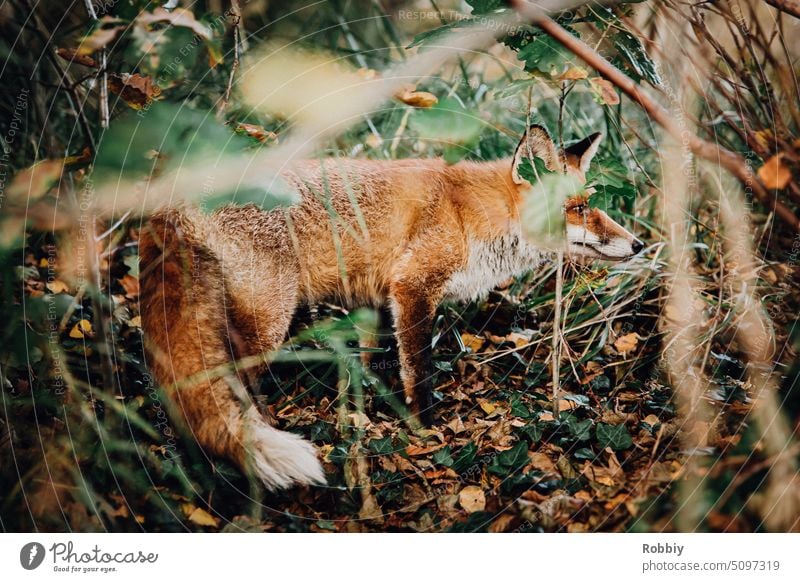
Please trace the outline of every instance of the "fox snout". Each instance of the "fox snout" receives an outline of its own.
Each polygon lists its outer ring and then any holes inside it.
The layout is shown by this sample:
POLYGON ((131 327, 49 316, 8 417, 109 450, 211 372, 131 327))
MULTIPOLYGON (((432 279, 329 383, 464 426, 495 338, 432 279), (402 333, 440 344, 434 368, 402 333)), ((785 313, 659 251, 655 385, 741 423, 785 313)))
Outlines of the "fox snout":
POLYGON ((581 204, 571 207, 568 203, 567 210, 567 253, 572 256, 619 261, 629 259, 644 249, 644 243, 612 219, 604 212, 598 209, 593 209, 581 204))

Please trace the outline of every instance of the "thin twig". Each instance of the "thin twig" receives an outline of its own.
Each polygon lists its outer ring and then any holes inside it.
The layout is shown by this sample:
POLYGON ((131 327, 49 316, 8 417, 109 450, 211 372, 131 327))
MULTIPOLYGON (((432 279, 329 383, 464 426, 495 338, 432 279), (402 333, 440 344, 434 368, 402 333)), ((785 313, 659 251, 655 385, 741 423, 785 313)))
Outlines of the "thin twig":
POLYGON ((228 104, 231 96, 233 81, 240 64, 240 34, 241 12, 238 0, 231 0, 231 7, 229 13, 232 19, 234 40, 234 59, 223 99, 218 110, 218 117, 222 115, 228 104))

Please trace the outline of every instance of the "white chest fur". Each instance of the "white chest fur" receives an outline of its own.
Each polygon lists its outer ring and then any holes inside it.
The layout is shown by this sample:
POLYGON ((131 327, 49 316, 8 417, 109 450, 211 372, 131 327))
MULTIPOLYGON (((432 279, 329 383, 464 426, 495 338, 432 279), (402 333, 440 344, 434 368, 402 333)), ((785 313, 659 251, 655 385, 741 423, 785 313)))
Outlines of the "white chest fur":
POLYGON ((544 256, 541 250, 528 243, 521 235, 515 233, 489 240, 470 239, 469 244, 469 253, 467 263, 464 269, 455 273, 447 284, 446 297, 453 300, 473 300, 485 294, 502 282, 513 276, 521 274, 538 265, 544 256))

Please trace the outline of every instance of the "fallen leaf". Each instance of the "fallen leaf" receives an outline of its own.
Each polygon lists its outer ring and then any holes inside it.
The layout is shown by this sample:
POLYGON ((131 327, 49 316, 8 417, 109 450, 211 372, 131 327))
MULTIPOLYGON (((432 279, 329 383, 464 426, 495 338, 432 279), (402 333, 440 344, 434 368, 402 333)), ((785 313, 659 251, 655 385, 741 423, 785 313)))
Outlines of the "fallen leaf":
POLYGON ((485 495, 482 489, 477 486, 468 486, 461 490, 458 495, 459 503, 463 509, 469 513, 473 513, 477 511, 481 511, 485 509, 486 503, 485 495))
POLYGON ((488 415, 496 410, 496 405, 490 402, 485 399, 478 399, 478 403, 481 409, 488 415))
POLYGON ((614 106, 620 103, 620 98, 616 92, 613 84, 607 80, 600 77, 596 77, 589 79, 589 81, 597 96, 603 104, 614 106))
POLYGON ((640 337, 637 333, 633 332, 620 337, 614 342, 614 346, 620 354, 625 355, 635 350, 638 344, 640 337))
POLYGON ((438 450, 444 447, 444 443, 436 445, 429 447, 421 447, 414 445, 408 445, 406 448, 406 453, 410 456, 416 456, 425 455, 438 450))
POLYGON ((130 320, 128 324, 131 327, 141 328, 141 316, 137 315, 130 320))
POLYGON ((137 73, 131 74, 124 73, 122 74, 110 74, 108 80, 108 87, 111 92, 119 96, 132 108, 136 110, 140 110, 150 104, 152 100, 160 96, 161 90, 158 86, 154 84, 151 78, 137 73))
POLYGON ((92 325, 89 321, 85 319, 81 319, 78 323, 75 324, 69 333, 69 337, 75 339, 81 339, 87 336, 93 335, 92 325))
POLYGON ((593 361, 589 361, 584 367, 584 376, 580 382, 585 385, 595 378, 603 373, 603 366, 599 362, 593 361))
POLYGON ((791 170, 782 162, 783 154, 778 154, 769 158, 759 169, 757 173, 759 178, 767 189, 783 189, 791 182, 792 178, 791 170))
POLYGON ((210 514, 204 509, 197 507, 190 503, 181 504, 181 508, 184 513, 191 522, 201 526, 218 527, 219 520, 210 514))
POLYGON ((504 514, 495 519, 489 527, 488 529, 490 533, 499 533, 503 532, 508 531, 510 525, 515 519, 514 515, 504 514))
POLYGON ((472 353, 477 353, 481 349, 485 342, 484 338, 466 332, 461 334, 461 338, 463 343, 466 348, 469 348, 472 353))

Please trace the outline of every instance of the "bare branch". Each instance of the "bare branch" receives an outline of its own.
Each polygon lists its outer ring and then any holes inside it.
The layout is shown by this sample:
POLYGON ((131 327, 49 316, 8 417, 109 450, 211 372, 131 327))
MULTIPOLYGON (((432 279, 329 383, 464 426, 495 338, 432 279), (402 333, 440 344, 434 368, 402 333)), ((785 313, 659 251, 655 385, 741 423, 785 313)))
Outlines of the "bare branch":
POLYGON ((778 10, 794 17, 800 19, 800 1, 796 0, 764 0, 769 4, 778 10))

